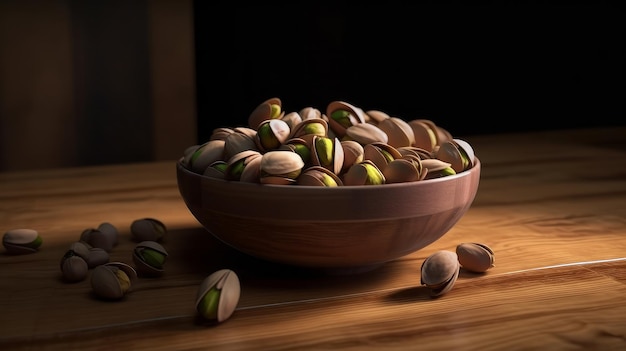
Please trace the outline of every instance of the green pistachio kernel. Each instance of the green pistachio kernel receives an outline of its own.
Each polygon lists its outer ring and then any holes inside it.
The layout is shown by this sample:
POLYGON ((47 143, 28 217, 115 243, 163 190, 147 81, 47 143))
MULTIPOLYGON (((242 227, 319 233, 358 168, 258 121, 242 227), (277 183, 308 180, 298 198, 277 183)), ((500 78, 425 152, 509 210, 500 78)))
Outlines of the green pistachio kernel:
POLYGON ((440 171, 441 175, 443 176, 447 176, 456 174, 456 171, 452 168, 450 167, 448 167, 440 171))
POLYGON ((381 172, 374 166, 370 164, 364 163, 366 164, 363 164, 367 172, 367 179, 365 183, 365 185, 378 185, 383 184, 385 183, 385 179, 381 172))
POLYGON ((393 158, 392 154, 385 150, 381 149, 379 149, 387 161, 388 162, 390 162, 394 160, 394 156, 393 158))
POLYGON ((263 123, 258 129, 257 133, 262 146, 267 150, 274 149, 280 147, 280 141, 276 137, 272 129, 271 128, 269 123, 263 123))
POLYGON ((336 110, 331 113, 331 118, 337 122, 344 127, 349 128, 352 124, 350 118, 351 115, 349 111, 343 110, 336 110))
POLYGON ((306 145, 300 144, 293 144, 294 148, 294 152, 296 152, 301 157, 305 164, 309 162, 310 160, 310 150, 306 145))
POLYGON ((280 116, 281 110, 281 106, 277 104, 271 104, 271 109, 270 118, 273 119, 277 118, 280 116))
POLYGON ((231 165, 228 169, 229 174, 229 177, 235 180, 239 180, 240 179, 244 169, 245 169, 245 160, 239 160, 231 165))
POLYGON ((334 178, 329 175, 325 174, 324 174, 321 179, 323 184, 326 186, 330 187, 334 187, 338 186, 338 185, 334 178))
POLYGON ((144 261, 149 265, 155 268, 160 269, 162 268, 166 260, 166 256, 162 253, 158 251, 147 248, 144 248, 141 252, 141 256, 144 261))
POLYGON ((305 134, 310 134, 324 136, 326 135, 326 129, 323 124, 319 123, 309 123, 304 126, 303 130, 305 134))
POLYGON ((316 139, 315 143, 317 155, 321 165, 324 166, 328 166, 332 164, 333 160, 333 141, 329 138, 325 137, 321 137, 316 139))
POLYGON ((130 279, 126 273, 122 270, 117 268, 113 268, 113 271, 116 276, 117 277, 120 284, 121 289, 124 293, 130 289, 130 285, 131 285, 130 279))
POLYGON ((221 293, 221 291, 214 287, 207 292, 200 302, 197 307, 198 312, 204 317, 211 320, 217 319, 217 315, 219 302, 221 293))

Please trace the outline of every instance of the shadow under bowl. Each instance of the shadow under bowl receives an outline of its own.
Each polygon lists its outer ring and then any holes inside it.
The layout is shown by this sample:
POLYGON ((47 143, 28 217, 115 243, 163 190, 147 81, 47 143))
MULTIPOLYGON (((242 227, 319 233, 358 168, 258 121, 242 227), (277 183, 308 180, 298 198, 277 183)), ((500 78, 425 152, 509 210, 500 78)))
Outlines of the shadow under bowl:
POLYGON ((191 213, 210 233, 226 244, 243 253, 272 262, 317 269, 357 271, 375 267, 422 249, 440 238, 453 227, 471 206, 478 189, 481 167, 477 157, 473 168, 452 176, 413 182, 366 186, 321 187, 293 185, 266 185, 222 180, 200 175, 189 170, 179 161, 177 165, 177 180, 180 194, 191 213))

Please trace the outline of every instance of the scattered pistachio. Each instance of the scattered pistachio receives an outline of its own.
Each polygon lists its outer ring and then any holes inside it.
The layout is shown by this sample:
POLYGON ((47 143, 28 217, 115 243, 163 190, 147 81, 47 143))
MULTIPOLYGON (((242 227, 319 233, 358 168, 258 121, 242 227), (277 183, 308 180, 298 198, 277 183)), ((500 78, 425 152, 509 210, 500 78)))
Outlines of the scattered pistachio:
POLYGON ((130 227, 132 239, 137 242, 148 241, 155 241, 160 242, 163 238, 166 232, 166 226, 160 221, 156 219, 152 218, 141 218, 143 219, 138 219, 132 222, 130 227))
POLYGON ((223 322, 231 316, 236 308, 240 297, 240 282, 238 276, 234 271, 227 269, 221 269, 208 276, 201 284, 198 290, 196 298, 196 310, 202 317, 210 321, 223 322))
POLYGON ((73 250, 68 250, 62 258, 60 264, 60 266, 64 279, 69 282, 75 282, 84 280, 87 277, 89 268, 87 262, 73 250))
POLYGON ((100 232, 104 233, 109 239, 109 240, 115 247, 118 243, 119 232, 118 230, 114 225, 108 222, 102 222, 97 228, 100 232))
POLYGON ((88 228, 83 231, 80 236, 80 240, 85 242, 94 247, 98 247, 103 249, 110 253, 117 239, 111 235, 109 231, 105 227, 105 232, 95 228, 88 228))
POLYGON ((132 258, 136 269, 139 274, 151 276, 159 275, 163 273, 168 254, 164 247, 155 241, 143 241, 134 248, 132 258))
POLYGON ((101 298, 111 300, 120 299, 128 293, 133 283, 137 277, 136 271, 130 266, 121 262, 111 262, 97 266, 93 271, 91 277, 91 284, 94 294, 101 298))
POLYGON ((427 287, 430 291, 431 296, 439 296, 449 291, 454 285, 459 274, 460 268, 457 255, 455 252, 445 250, 441 250, 432 254, 423 261, 421 268, 421 284, 427 287))
POLYGON ((105 250, 101 248, 93 247, 89 249, 88 257, 86 261, 90 269, 95 267, 109 262, 110 258, 109 253, 105 250))
POLYGON ((3 244, 8 254, 26 254, 36 252, 42 244, 43 240, 37 231, 33 229, 23 229, 13 229, 6 232, 3 236, 3 244))
POLYGON ((466 270, 473 272, 482 273, 493 267, 494 267, 494 253, 492 249, 486 245, 478 243, 473 243, 465 243, 459 244, 456 248, 456 252, 460 265, 466 270))

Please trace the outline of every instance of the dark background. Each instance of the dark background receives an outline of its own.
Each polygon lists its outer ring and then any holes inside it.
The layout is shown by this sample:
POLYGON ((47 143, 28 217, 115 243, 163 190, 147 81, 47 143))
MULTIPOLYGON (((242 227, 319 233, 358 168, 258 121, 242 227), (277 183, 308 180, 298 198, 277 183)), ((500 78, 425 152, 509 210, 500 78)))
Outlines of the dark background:
POLYGON ((371 4, 332 2, 242 4, 238 2, 194 1, 194 17, 198 127, 198 141, 206 140, 215 127, 245 125, 249 114, 258 104, 271 97, 280 97, 287 113, 312 105, 323 111, 332 100, 344 100, 365 109, 377 109, 407 120, 427 117, 456 135, 600 126, 624 125, 624 12, 615 3, 599 1, 504 1, 485 4, 474 2, 375 2, 371 4))

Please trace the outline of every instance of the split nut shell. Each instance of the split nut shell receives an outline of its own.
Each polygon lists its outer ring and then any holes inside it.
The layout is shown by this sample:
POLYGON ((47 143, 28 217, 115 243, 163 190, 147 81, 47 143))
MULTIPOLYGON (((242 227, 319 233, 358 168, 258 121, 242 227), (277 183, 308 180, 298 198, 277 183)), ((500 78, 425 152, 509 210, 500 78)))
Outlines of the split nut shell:
POLYGON ((229 318, 235 310, 238 304, 240 296, 240 282, 238 276, 234 271, 227 269, 222 269, 213 273, 203 280, 198 290, 196 298, 196 311, 204 318, 211 321, 222 322, 229 318))
POLYGON ((138 242, 147 241, 156 241, 158 242, 162 240, 165 234, 167 229, 165 225, 160 221, 156 219, 152 218, 141 218, 143 219, 138 219, 132 222, 130 227, 131 233, 133 240, 138 242))
POLYGON ((143 241, 134 247, 132 258, 138 274, 152 276, 161 275, 164 271, 164 266, 166 262, 168 254, 164 247, 155 241, 143 241))
POLYGON ((91 277, 91 286, 94 294, 103 299, 113 300, 120 299, 126 295, 129 291, 133 282, 137 279, 137 274, 134 268, 122 262, 111 262, 97 266, 93 271, 91 277))
POLYGON ((430 291, 431 296, 439 296, 449 291, 454 285, 458 277, 460 269, 460 266, 457 255, 455 252, 444 250, 440 250, 427 257, 422 264, 421 269, 421 284, 427 287, 430 291))
POLYGON ((473 272, 482 273, 493 267, 495 258, 493 250, 486 245, 478 243, 463 243, 456 246, 456 251, 460 265, 466 270, 473 272))
POLYGON ((8 254, 26 254, 36 252, 42 244, 42 238, 36 230, 32 229, 23 229, 13 229, 6 232, 3 236, 3 244, 8 254))

